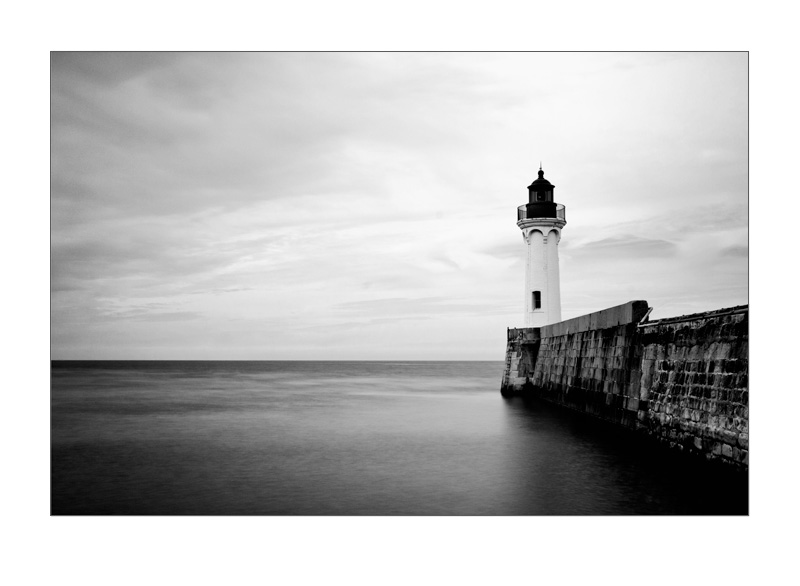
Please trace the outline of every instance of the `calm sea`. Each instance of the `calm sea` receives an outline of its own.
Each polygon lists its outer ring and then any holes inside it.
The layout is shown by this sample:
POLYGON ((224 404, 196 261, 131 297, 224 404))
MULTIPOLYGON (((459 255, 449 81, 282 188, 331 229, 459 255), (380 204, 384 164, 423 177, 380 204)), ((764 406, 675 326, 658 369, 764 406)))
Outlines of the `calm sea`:
POLYGON ((748 501, 746 477, 714 470, 647 446, 640 437, 547 404, 500 397, 503 362, 172 362, 52 362, 51 419, 52 514, 183 515, 547 515, 710 514, 747 514, 748 501))

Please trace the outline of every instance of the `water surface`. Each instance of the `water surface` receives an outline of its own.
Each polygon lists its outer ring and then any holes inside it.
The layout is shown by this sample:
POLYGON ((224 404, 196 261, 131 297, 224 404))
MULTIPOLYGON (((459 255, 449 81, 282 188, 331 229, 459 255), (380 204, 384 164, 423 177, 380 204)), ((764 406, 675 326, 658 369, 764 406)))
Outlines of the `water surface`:
POLYGON ((51 401, 52 514, 269 515, 555 515, 700 514, 747 514, 747 482, 743 475, 720 473, 652 448, 638 436, 540 402, 503 399, 499 393, 503 362, 53 362, 51 401))

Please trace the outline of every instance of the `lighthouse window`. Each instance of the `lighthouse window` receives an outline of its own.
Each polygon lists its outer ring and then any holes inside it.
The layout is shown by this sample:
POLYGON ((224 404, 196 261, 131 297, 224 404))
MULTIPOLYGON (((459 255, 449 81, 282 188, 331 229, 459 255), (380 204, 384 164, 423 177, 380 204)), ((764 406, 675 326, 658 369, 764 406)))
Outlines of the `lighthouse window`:
POLYGON ((532 294, 532 305, 534 309, 538 309, 541 308, 541 292, 539 291, 533 291, 532 294))
POLYGON ((537 199, 538 201, 542 201, 544 198, 544 194, 540 192, 538 193, 537 194, 537 199))

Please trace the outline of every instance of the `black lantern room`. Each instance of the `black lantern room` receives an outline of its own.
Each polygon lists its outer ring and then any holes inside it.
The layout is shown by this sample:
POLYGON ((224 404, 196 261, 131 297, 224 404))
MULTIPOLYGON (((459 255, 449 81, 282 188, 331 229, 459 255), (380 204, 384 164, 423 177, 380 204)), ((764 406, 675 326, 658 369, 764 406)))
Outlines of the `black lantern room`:
POLYGON ((556 209, 557 205, 554 201, 553 191, 555 186, 545 179, 543 169, 538 170, 538 178, 532 184, 528 186, 529 196, 529 202, 525 207, 525 216, 528 218, 556 218, 557 214, 556 209))

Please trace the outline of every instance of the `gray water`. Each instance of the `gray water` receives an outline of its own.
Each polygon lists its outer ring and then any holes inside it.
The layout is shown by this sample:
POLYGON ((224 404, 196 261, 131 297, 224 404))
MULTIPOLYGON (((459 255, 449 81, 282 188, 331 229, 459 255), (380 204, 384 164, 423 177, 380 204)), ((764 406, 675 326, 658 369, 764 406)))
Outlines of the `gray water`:
POLYGON ((51 481, 53 514, 262 515, 614 515, 637 514, 747 514, 747 477, 712 468, 652 447, 639 436, 544 403, 501 398, 499 391, 503 362, 58 362, 52 363, 51 418, 51 481))

